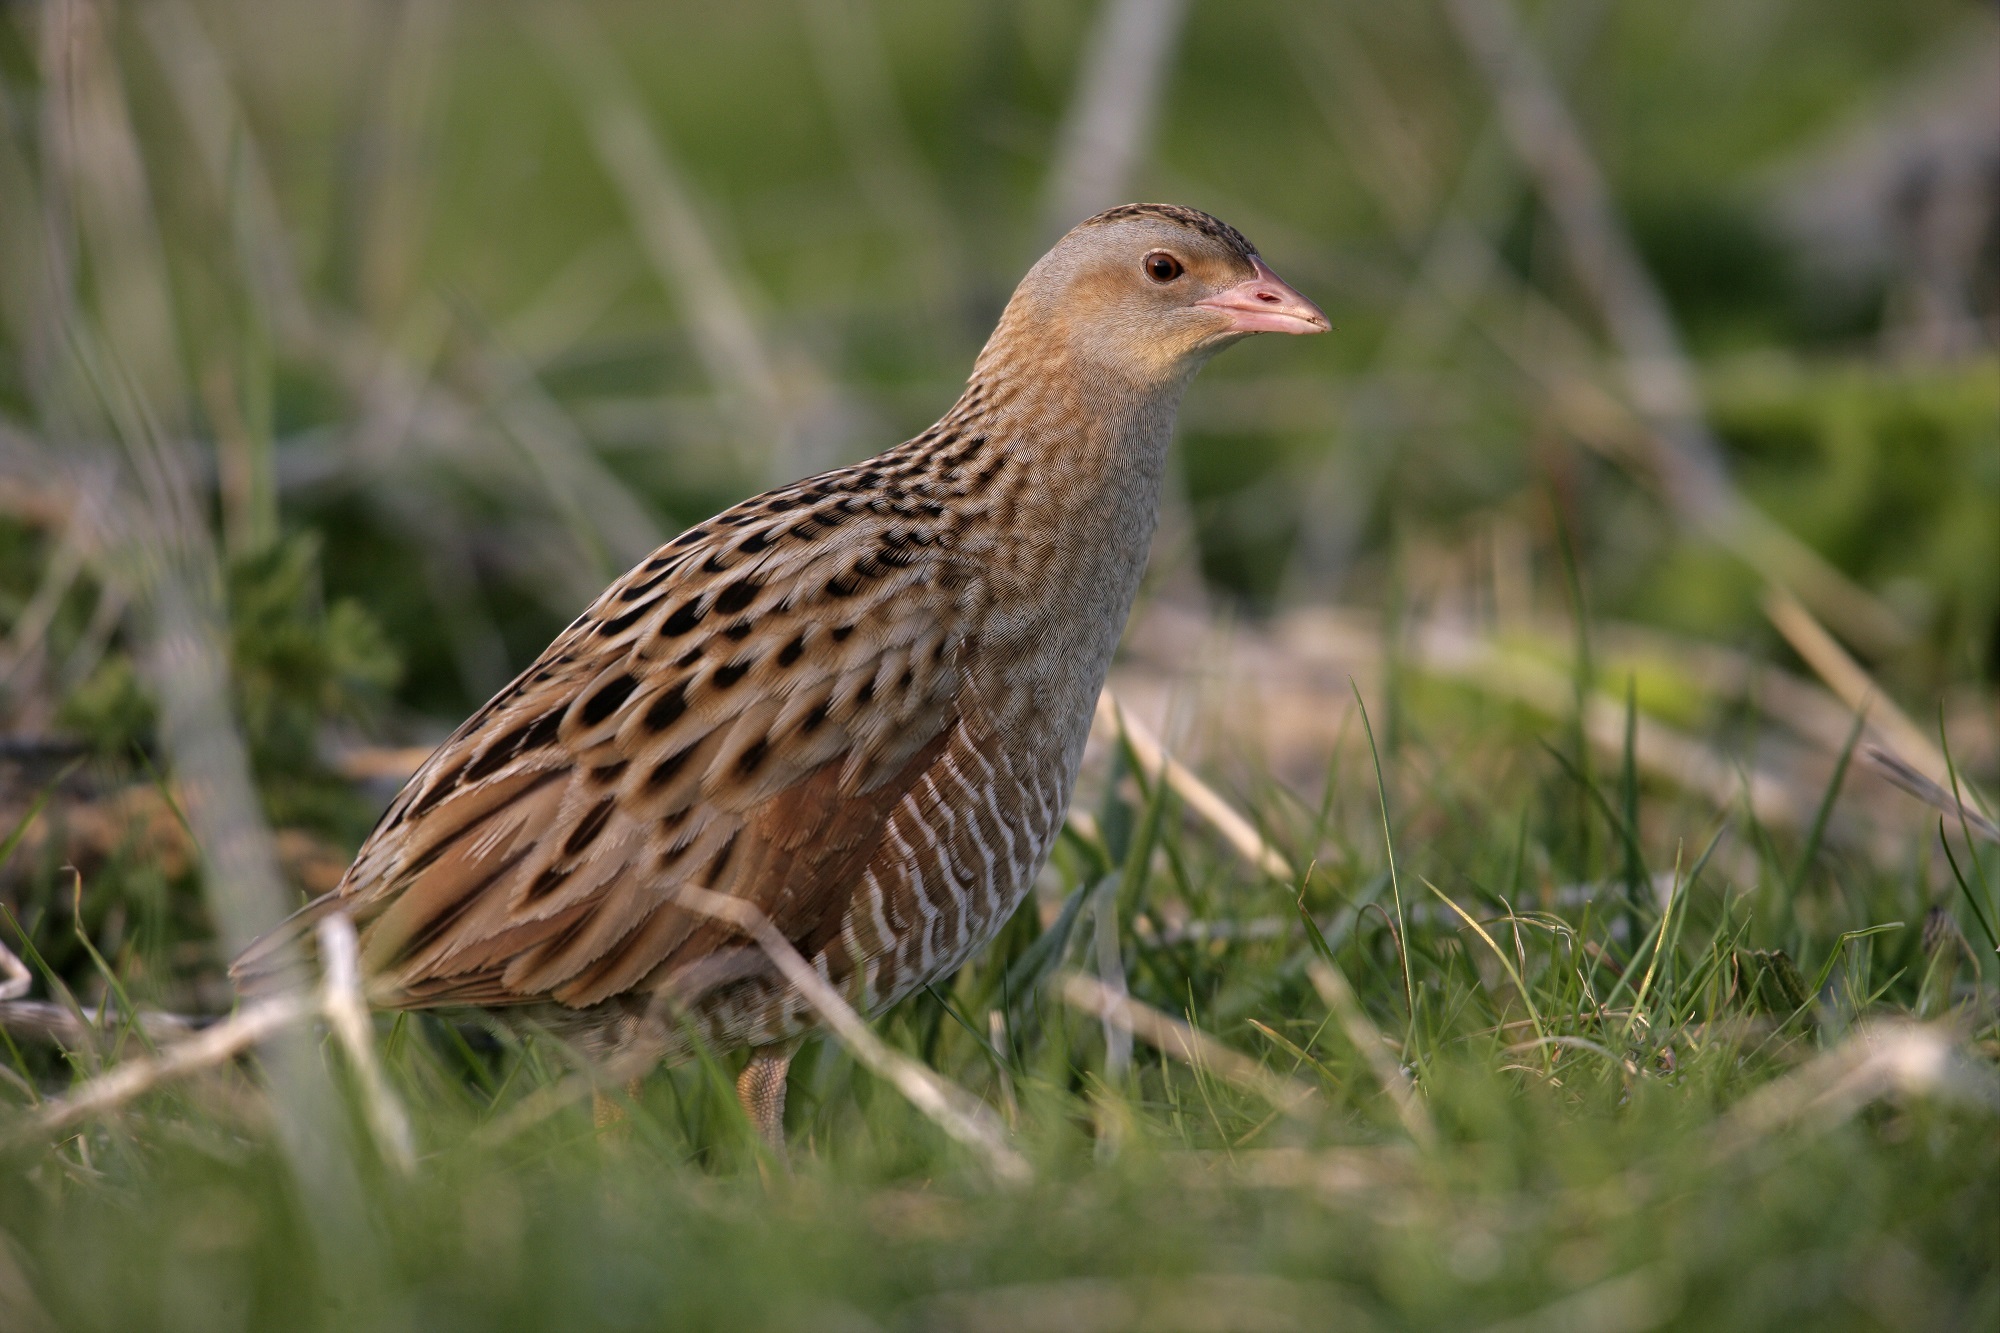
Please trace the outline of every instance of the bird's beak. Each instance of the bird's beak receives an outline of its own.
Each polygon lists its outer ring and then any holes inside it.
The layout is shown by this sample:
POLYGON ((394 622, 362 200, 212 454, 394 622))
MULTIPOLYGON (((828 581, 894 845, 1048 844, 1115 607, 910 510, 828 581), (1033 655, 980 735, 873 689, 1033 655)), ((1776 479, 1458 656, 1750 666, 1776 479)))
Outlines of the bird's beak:
POLYGON ((1250 257, 1255 271, 1251 278, 1195 303, 1197 307, 1217 311, 1229 319, 1229 332, 1236 333, 1275 332, 1293 334, 1313 334, 1328 331, 1331 323, 1318 307, 1281 279, 1258 257, 1250 257))

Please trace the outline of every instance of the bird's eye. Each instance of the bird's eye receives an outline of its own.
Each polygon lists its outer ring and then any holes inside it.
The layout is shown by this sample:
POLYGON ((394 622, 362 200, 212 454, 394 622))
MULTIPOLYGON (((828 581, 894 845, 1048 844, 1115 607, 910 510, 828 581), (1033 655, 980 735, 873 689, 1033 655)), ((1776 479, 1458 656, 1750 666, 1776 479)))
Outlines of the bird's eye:
POLYGON ((1178 259, 1167 252, 1156 251, 1147 255, 1143 262, 1144 270, 1153 281, 1164 284, 1172 281, 1183 275, 1184 267, 1178 259))

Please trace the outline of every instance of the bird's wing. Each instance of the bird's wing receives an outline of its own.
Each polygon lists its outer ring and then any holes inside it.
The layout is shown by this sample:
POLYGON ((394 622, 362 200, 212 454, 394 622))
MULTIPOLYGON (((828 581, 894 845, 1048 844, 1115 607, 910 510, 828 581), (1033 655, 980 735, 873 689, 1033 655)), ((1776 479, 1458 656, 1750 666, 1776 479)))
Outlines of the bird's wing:
MULTIPOLYGON (((383 817, 339 887, 295 917, 295 930, 328 910, 347 910, 358 924, 373 997, 388 1005, 505 1004, 551 999, 579 1007, 634 988, 663 986, 735 938, 673 902, 684 884, 754 901, 809 956, 831 940, 891 811, 952 736, 982 579, 952 548, 951 518, 940 505, 897 493, 843 494, 822 480, 750 501, 679 537, 619 581, 425 763, 383 817)), ((252 978, 276 951, 253 945, 236 970, 252 978)))

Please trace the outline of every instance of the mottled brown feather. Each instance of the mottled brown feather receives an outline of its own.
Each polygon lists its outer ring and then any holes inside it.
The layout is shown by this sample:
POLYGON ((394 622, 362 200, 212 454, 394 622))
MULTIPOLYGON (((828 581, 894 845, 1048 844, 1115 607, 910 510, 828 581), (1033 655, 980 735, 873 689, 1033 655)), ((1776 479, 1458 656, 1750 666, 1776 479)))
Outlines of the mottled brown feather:
MULTIPOLYGON (((964 675, 965 611, 977 603, 963 570, 943 604, 929 594, 953 559, 949 518, 933 500, 854 494, 855 468, 749 500, 658 551, 612 586, 525 671, 432 755, 381 821, 333 897, 358 920, 376 1002, 393 1005, 562 1003, 582 1007, 683 967, 728 935, 667 904, 683 883, 756 901, 788 935, 817 949, 832 935, 887 815, 946 736, 964 675)), ((238 969, 255 974, 255 952, 238 969)))

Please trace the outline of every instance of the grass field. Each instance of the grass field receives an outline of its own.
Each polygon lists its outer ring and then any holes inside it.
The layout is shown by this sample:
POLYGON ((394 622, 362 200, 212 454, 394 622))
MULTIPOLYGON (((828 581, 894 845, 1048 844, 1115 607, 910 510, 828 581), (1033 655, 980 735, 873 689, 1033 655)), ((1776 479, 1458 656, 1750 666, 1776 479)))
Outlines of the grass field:
MULTIPOLYGON (((352 1156, 303 1181, 248 1074, 200 1079, 60 1138, 15 1143, 5 1201, 11 1328, 36 1299, 59 1327, 225 1327, 1266 1328, 1370 1327, 1761 1328, 1796 1319, 1841 1328, 1976 1328, 1997 1310, 1993 983, 1958 940, 1924 928, 1933 898, 1915 864, 1883 869, 1762 835, 1740 815, 1683 810, 1703 839, 1627 843, 1634 778, 1616 770, 1583 788, 1558 749, 1513 762, 1512 787, 1434 749, 1425 708, 1409 704, 1403 752, 1385 763, 1393 875, 1364 734, 1354 737, 1320 810, 1272 809, 1273 823, 1310 821, 1317 861, 1300 888, 1247 873, 1157 785, 1101 781, 1096 837, 1065 842, 1044 928, 1031 905, 980 962, 879 1025, 885 1039, 973 1093, 1000 1117, 1033 1178, 1009 1183, 829 1042, 808 1049, 793 1083, 791 1174, 763 1160, 733 1100, 727 1059, 654 1075, 617 1129, 600 1133, 585 1102, 528 1123, 521 1109, 567 1082, 563 1052, 426 1017, 382 1029, 388 1080, 413 1117, 421 1159, 407 1177, 385 1162, 350 1099, 339 1116, 352 1156), (1101 968, 1147 1005, 1190 1021, 1234 1054, 1179 1061, 1062 1001, 1064 975, 1101 968), (1576 857, 1596 876, 1555 888, 1576 857)), ((73 1055, 78 1068, 137 1052, 138 1036, 108 1032, 73 1055)), ((351 1070, 329 1044, 330 1087, 348 1088, 351 1070)), ((1532 750, 1531 725, 1488 748, 1532 750)), ((48 1088, 46 1060, 22 1071, 48 1088)))
POLYGON ((52 0, 0 8, 0 935, 0 980, 0 1333, 49 1329, 1568 1330, 2000 1328, 2000 846, 1981 831, 2000 772, 2000 243, 1842 270, 1777 221, 1786 192, 1996 43, 1987 8, 1946 2, 1520 6, 1546 85, 1479 55, 1501 5, 1191 4, 1123 192, 1199 203, 1238 224, 1335 318, 1332 337, 1234 350, 1191 393, 1154 567, 1067 828, 1029 903, 972 965, 869 1024, 882 1047, 817 1037, 793 1066, 787 1164, 758 1146, 731 1091, 739 1054, 712 1053, 594 1104, 569 1050, 462 1013, 352 1019, 345 985, 259 1006, 230 993, 224 961, 283 908, 328 887, 413 762, 631 561, 724 502, 905 437, 941 411, 1065 190, 1065 129, 1089 98, 1098 7, 827 0, 712 6, 52 0), (1528 87, 1572 111, 1610 206, 1580 215, 1500 102, 1528 87), (1730 499, 1719 519, 1672 476, 1711 453, 1730 499), (1640 275, 1620 286, 1577 255, 1608 234, 1640 275), (1639 373, 1663 354, 1687 392, 1669 403, 1639 373), (1653 344, 1631 301, 1658 301, 1670 345, 1653 344), (192 1055, 267 1019, 266 1040, 192 1055))

